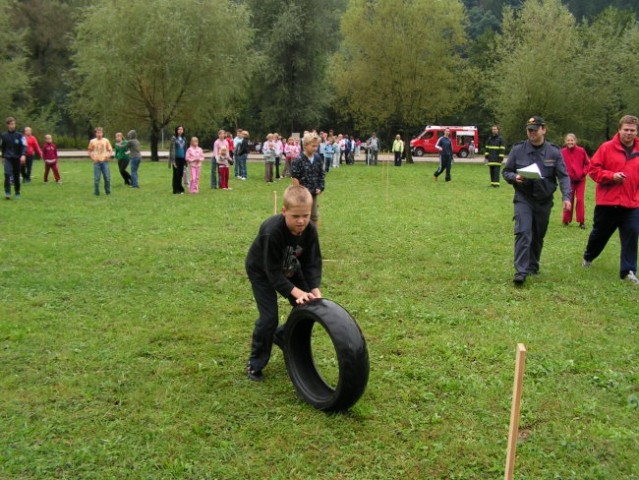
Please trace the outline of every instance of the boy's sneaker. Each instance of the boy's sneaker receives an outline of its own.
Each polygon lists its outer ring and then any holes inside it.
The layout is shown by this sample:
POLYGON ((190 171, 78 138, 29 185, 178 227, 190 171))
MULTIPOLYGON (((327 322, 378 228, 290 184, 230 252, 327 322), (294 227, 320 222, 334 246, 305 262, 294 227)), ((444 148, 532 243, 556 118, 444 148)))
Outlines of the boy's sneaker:
POLYGON ((517 286, 520 286, 524 284, 526 280, 526 274, 522 273, 516 273, 513 279, 513 283, 517 286))
POLYGON ((5 193, 5 198, 6 200, 10 200, 11 198, 11 197, 10 193, 5 193))
POLYGON ((261 370, 257 371, 253 369, 250 365, 248 365, 246 371, 247 371, 247 375, 250 380, 260 382, 264 380, 264 376, 261 370))
POLYGON ((583 259, 582 263, 582 267, 586 268, 590 268, 592 264, 592 262, 587 260, 583 259))
POLYGON ((627 275, 625 276, 623 280, 624 280, 635 285, 639 285, 639 280, 633 271, 629 271, 627 275))
POLYGON ((20 194, 16 194, 14 195, 15 199, 20 199, 21 197, 21 195, 20 194))

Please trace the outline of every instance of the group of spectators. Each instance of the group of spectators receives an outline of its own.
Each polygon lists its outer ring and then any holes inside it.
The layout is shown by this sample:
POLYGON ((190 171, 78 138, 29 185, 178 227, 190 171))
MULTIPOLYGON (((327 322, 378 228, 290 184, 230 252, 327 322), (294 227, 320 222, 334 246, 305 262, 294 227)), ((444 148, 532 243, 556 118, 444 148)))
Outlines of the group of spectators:
MULTIPOLYGON (((237 179, 246 180, 248 175, 246 163, 249 152, 249 131, 238 129, 234 138, 231 132, 220 129, 218 133, 218 138, 214 141, 211 156, 211 165, 210 188, 215 189, 232 190, 229 186, 230 168, 234 166, 234 174, 237 179)), ((171 139, 169 155, 169 166, 172 170, 172 184, 173 194, 181 194, 185 193, 185 187, 189 189, 189 193, 198 193, 201 168, 205 158, 203 150, 199 145, 199 139, 194 136, 187 140, 185 129, 183 125, 178 125, 171 139)))
MULTIPOLYGON (((619 230, 621 242, 620 277, 637 285, 637 247, 639 236, 639 121, 636 116, 626 115, 620 119, 618 131, 613 138, 600 146, 591 162, 584 149, 577 145, 577 137, 573 134, 566 135, 563 150, 547 141, 545 120, 539 116, 530 117, 526 125, 527 140, 514 145, 508 156, 498 126, 492 127, 490 136, 485 143, 485 163, 489 166, 491 187, 498 187, 501 165, 507 157, 501 176, 515 188, 514 206, 515 234, 514 283, 522 286, 528 277, 539 274, 541 253, 553 203, 553 196, 558 184, 562 192, 563 224, 567 226, 572 222, 574 212, 580 229, 586 229, 584 196, 587 174, 598 184, 593 226, 583 257, 582 266, 589 267, 600 254, 614 231, 619 230), (537 176, 531 175, 527 167, 536 166, 537 176)), ((318 215, 317 197, 324 189, 324 174, 343 164, 352 164, 362 148, 366 150, 366 164, 376 166, 380 143, 375 133, 364 143, 350 135, 306 131, 302 139, 292 135, 284 142, 278 133, 269 134, 260 149, 265 161, 265 182, 291 176, 293 184, 307 186, 313 198, 312 221, 317 223, 318 215)), ((28 126, 22 134, 16 130, 16 119, 6 118, 6 131, 1 135, 4 176, 5 198, 10 201, 12 186, 15 198, 20 198, 22 183, 30 183, 34 154, 39 154, 45 161, 44 181, 48 182, 49 172, 61 184, 57 150, 50 134, 46 136, 42 149, 28 126)), ((87 149, 94 166, 94 194, 99 195, 100 178, 104 178, 104 189, 107 196, 111 191, 108 161, 114 155, 118 162, 118 169, 126 185, 139 189, 138 170, 141 159, 140 145, 134 130, 128 131, 127 140, 120 132, 115 135, 115 150, 104 136, 103 128, 98 127, 87 149), (126 170, 131 164, 131 174, 126 170)), ((237 179, 246 180, 248 174, 246 164, 249 151, 249 132, 239 128, 234 135, 221 129, 213 145, 210 188, 228 190, 231 166, 237 179)), ((171 140, 169 165, 173 171, 172 182, 174 194, 198 192, 201 169, 205 156, 197 137, 186 138, 184 125, 178 125, 171 140)), ((392 146, 396 166, 400 165, 406 147, 398 134, 392 146)), ((434 178, 446 170, 446 179, 450 180, 450 163, 441 161, 434 178)), ((438 146, 444 156, 451 156, 444 134, 438 146)))
POLYGON ((49 175, 51 171, 57 184, 62 184, 57 162, 58 158, 57 148, 50 134, 45 135, 45 142, 41 148, 30 127, 24 127, 24 134, 17 131, 15 118, 9 116, 6 120, 6 131, 2 133, 0 139, 2 151, 4 178, 4 191, 6 200, 11 200, 11 187, 13 186, 14 198, 19 199, 21 195, 21 183, 31 183, 34 156, 36 153, 45 161, 44 182, 48 182, 49 175))

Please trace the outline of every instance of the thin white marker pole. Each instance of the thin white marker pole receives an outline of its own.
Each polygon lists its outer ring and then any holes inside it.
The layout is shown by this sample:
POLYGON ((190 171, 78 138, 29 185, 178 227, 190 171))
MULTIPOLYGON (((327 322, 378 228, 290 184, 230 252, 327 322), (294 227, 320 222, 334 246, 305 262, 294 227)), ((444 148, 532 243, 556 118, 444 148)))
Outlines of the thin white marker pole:
POLYGON ((516 451, 519 427, 520 410, 524 371, 525 367, 526 347, 520 343, 517 347, 515 373, 512 402, 507 454, 504 480, 513 480, 516 451))
POLYGON ((274 215, 277 214, 277 191, 273 191, 273 213, 274 215))

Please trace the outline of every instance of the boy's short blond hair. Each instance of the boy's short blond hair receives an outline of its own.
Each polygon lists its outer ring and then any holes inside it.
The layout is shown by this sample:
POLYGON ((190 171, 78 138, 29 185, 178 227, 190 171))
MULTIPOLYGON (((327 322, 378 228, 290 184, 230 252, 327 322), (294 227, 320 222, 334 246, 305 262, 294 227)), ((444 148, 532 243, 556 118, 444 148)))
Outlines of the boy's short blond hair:
POLYGON ((304 134, 303 139, 303 143, 305 144, 309 144, 316 140, 320 141, 319 140, 319 136, 315 133, 306 131, 304 134))
POLYGON ((306 187, 299 185, 292 185, 287 187, 283 195, 283 206, 287 209, 302 205, 312 205, 313 201, 312 196, 310 192, 306 187))

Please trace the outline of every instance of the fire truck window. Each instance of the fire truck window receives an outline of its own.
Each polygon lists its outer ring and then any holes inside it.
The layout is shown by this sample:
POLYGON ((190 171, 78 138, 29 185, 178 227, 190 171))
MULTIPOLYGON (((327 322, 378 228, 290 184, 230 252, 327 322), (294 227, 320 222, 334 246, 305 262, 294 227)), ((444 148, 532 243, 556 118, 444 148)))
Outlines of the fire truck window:
POLYGON ((433 132, 431 131, 425 133, 422 138, 425 140, 427 140, 433 137, 433 132))

